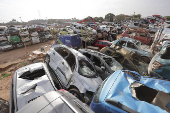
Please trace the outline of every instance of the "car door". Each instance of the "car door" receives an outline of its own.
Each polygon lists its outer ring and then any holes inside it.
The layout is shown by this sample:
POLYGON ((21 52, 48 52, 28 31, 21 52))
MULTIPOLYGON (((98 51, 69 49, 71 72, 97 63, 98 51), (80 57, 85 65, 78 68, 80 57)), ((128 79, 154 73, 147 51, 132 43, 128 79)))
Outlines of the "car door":
POLYGON ((137 31, 137 33, 135 37, 133 38, 140 41, 144 43, 144 44, 148 44, 147 34, 145 32, 137 31))
POLYGON ((64 48, 55 48, 55 51, 57 51, 52 53, 53 55, 52 59, 54 62, 53 66, 54 65, 52 69, 53 69, 56 75, 58 75, 58 76, 63 84, 66 86, 68 83, 72 75, 72 71, 71 71, 70 67, 64 58, 68 56, 68 54, 69 56, 68 51, 70 51, 64 48))

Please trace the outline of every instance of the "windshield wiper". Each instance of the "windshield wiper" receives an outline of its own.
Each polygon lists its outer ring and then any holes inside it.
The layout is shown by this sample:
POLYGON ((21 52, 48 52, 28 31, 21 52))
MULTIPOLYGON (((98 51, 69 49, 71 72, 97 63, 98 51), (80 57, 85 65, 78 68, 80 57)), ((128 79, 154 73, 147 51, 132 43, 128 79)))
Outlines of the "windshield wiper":
POLYGON ((140 113, 126 106, 115 100, 110 99, 106 99, 106 102, 119 108, 120 109, 121 109, 129 113, 140 113))

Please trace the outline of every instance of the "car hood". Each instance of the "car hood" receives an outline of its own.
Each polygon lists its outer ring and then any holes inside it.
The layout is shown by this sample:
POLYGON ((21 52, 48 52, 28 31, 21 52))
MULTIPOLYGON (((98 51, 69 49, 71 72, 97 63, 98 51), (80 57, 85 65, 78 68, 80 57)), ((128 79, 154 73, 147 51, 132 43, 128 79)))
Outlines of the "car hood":
POLYGON ((103 89, 106 88, 107 90, 102 91, 101 95, 100 93, 100 99, 101 97, 103 102, 106 99, 110 99, 115 100, 128 107, 136 111, 144 113, 145 112, 151 113, 152 112, 158 112, 162 113, 166 112, 166 111, 157 106, 154 105, 144 101, 141 101, 137 99, 132 96, 133 95, 132 91, 135 90, 131 88, 131 85, 135 83, 139 83, 144 85, 150 88, 158 90, 166 93, 170 93, 170 87, 169 89, 170 82, 168 81, 161 80, 145 77, 144 77, 140 75, 136 72, 134 72, 136 77, 130 75, 120 70, 112 74, 107 81, 104 86, 103 89))
POLYGON ((98 76, 97 78, 88 78, 80 75, 79 78, 79 79, 84 87, 85 87, 86 90, 93 92, 95 92, 98 86, 102 83, 102 79, 98 76))

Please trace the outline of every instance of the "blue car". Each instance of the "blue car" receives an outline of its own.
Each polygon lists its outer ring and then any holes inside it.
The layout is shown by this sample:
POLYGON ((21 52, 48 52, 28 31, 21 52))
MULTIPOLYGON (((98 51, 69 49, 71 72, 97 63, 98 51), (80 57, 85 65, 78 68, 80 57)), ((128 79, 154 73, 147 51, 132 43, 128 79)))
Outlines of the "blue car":
POLYGON ((102 83, 97 89, 94 96, 90 106, 92 110, 96 113, 124 113, 128 112, 139 113, 137 112, 144 113, 165 113, 170 112, 170 81, 163 80, 154 78, 151 78, 147 76, 142 76, 137 73, 137 72, 125 70, 120 70, 116 71, 109 77, 104 81, 102 83))
POLYGON ((148 74, 153 77, 158 77, 165 78, 170 80, 170 43, 169 43, 165 45, 164 45, 159 53, 156 54, 152 59, 149 65, 148 70, 148 74))

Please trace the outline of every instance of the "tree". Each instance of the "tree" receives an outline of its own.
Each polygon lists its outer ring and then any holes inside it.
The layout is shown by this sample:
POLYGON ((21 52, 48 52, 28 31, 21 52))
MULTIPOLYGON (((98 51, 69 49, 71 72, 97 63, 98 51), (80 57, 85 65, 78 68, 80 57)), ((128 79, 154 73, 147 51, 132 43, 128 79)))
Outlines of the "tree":
POLYGON ((163 18, 167 18, 165 19, 170 20, 170 16, 166 16, 163 18))
POLYGON ((95 17, 93 18, 95 22, 103 22, 104 18, 103 20, 103 17, 95 17))
POLYGON ((109 13, 105 15, 105 19, 109 21, 109 22, 113 22, 113 19, 115 15, 111 13, 109 13))
POLYGON ((120 22, 125 20, 125 15, 124 14, 120 14, 120 15, 115 16, 115 20, 116 22, 120 22))
POLYGON ((141 18, 141 14, 136 14, 138 15, 133 15, 133 20, 137 20, 141 18))

